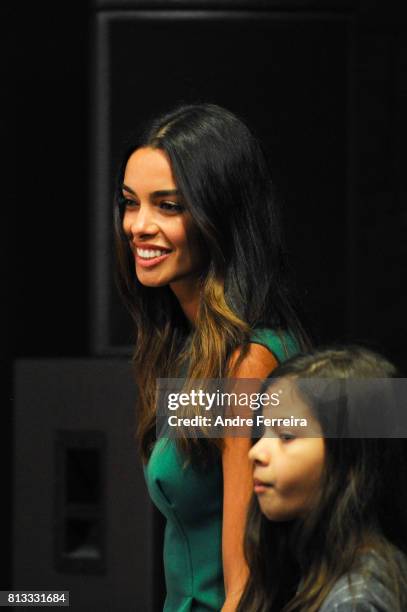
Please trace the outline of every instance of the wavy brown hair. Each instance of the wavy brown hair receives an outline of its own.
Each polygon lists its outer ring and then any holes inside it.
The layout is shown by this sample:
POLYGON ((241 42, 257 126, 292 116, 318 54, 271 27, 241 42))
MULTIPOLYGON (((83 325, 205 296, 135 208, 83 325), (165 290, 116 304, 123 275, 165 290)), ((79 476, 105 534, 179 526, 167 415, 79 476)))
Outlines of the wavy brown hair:
MULTIPOLYGON (((279 219, 268 168, 259 143, 244 123, 229 111, 213 104, 198 104, 178 107, 174 111, 151 121, 133 141, 125 153, 118 176, 114 214, 115 238, 118 268, 117 282, 122 297, 135 323, 135 351, 133 357, 139 392, 138 403, 138 434, 144 459, 149 457, 155 438, 156 379, 175 377, 181 372, 190 379, 223 378, 228 372, 228 363, 233 352, 238 347, 242 348, 236 368, 247 353, 251 330, 256 327, 272 328, 277 331, 289 330, 297 340, 299 346, 305 348, 309 342, 293 306, 279 219), (198 230, 208 256, 200 280, 200 302, 195 329, 191 328, 176 298, 169 287, 151 288, 141 285, 135 275, 133 257, 123 229, 124 202, 121 193, 124 173, 128 157, 139 147, 150 147, 164 150, 169 159, 176 184, 198 230)), ((184 438, 176 442, 188 454, 203 442, 184 438)), ((221 447, 221 441, 211 440, 207 445, 221 447)))
MULTIPOLYGON (((355 438, 325 437, 326 460, 323 473, 319 497, 306 518, 280 523, 270 521, 262 514, 256 496, 251 499, 245 535, 245 554, 250 570, 250 575, 237 612, 316 612, 340 577, 360 568, 362 572, 361 555, 369 549, 378 553, 385 571, 377 577, 384 581, 395 601, 394 612, 401 612, 407 608, 406 593, 401 586, 406 584, 406 568, 400 550, 407 554, 406 492, 407 474, 404 448, 401 439, 355 438)), ((397 373, 393 365, 372 351, 357 346, 322 350, 290 359, 272 373, 272 379, 290 376, 299 394, 319 420, 323 431, 328 422, 327 413, 343 398, 338 396, 338 402, 329 401, 329 405, 312 391, 316 386, 306 384, 298 377, 348 379, 376 378, 380 379, 396 377, 397 373)))

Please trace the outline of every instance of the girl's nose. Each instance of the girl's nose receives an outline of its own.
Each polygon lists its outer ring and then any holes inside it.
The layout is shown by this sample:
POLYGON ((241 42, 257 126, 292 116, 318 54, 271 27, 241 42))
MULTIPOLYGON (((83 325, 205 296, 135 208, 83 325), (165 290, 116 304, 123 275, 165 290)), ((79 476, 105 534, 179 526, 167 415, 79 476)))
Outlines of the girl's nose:
POLYGON ((263 439, 260 439, 250 450, 248 454, 249 460, 255 463, 260 463, 263 465, 268 464, 270 457, 268 451, 264 447, 263 443, 263 439))

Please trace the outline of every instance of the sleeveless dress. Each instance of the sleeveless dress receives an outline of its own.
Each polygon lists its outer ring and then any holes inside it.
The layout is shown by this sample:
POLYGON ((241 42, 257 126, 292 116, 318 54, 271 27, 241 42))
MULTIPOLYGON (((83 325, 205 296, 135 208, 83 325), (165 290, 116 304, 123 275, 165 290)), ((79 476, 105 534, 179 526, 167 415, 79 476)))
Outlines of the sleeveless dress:
MULTIPOLYGON (((166 518, 166 524, 164 538, 164 563, 166 587, 167 593, 163 612, 220 612, 225 598, 223 575, 221 542, 222 536, 222 515, 223 483, 221 459, 209 469, 204 470, 191 465, 183 468, 184 459, 180 456, 174 440, 160 438, 156 443, 144 471, 146 482, 151 499, 166 518)), ((287 333, 277 333, 269 329, 255 329, 251 337, 251 342, 263 345, 271 351, 280 363, 298 351, 298 346, 292 336, 287 333)))

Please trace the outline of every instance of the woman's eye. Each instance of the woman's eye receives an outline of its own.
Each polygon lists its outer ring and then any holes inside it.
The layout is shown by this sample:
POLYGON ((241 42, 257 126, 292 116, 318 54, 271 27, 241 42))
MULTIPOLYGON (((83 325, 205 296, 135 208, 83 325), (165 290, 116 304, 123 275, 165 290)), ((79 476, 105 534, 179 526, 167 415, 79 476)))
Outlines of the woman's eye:
POLYGON ((123 206, 125 209, 137 207, 139 203, 134 200, 127 198, 124 197, 122 201, 123 205, 123 206))
POLYGON ((161 209, 170 212, 178 213, 183 211, 184 210, 184 206, 180 204, 173 202, 166 201, 162 201, 159 205, 161 209))

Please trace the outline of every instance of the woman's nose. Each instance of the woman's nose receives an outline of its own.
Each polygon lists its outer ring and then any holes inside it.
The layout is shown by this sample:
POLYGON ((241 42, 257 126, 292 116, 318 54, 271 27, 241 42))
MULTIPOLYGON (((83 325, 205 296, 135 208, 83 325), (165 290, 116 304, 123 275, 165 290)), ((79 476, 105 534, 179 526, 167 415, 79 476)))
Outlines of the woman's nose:
POLYGON ((159 229, 153 214, 151 210, 147 207, 140 206, 138 210, 133 213, 129 219, 129 226, 130 232, 134 238, 138 238, 147 235, 153 235, 157 233, 159 229))

